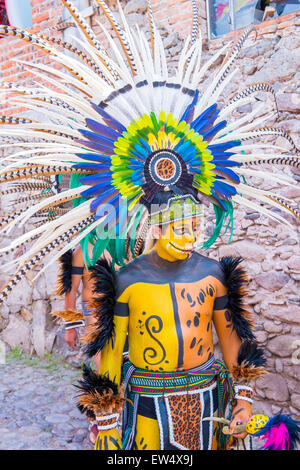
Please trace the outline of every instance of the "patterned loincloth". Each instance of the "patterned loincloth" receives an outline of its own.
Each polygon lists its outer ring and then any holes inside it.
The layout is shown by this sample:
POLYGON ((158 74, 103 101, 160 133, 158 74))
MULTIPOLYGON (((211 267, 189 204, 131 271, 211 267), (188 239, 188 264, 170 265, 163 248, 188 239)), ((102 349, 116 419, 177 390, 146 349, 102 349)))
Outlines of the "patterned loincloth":
MULTIPOLYGON (((133 448, 136 431, 137 414, 157 420, 159 425, 160 445, 161 450, 181 449, 186 450, 208 450, 214 448, 213 444, 216 440, 216 429, 211 421, 202 421, 206 417, 211 417, 215 415, 224 416, 228 401, 233 395, 233 389, 227 370, 223 361, 216 361, 213 357, 199 368, 187 371, 158 373, 137 369, 129 362, 124 365, 125 373, 126 395, 134 405, 127 403, 125 407, 123 419, 123 449, 128 450, 133 448)), ((219 433, 219 448, 225 448, 224 434, 219 433)))

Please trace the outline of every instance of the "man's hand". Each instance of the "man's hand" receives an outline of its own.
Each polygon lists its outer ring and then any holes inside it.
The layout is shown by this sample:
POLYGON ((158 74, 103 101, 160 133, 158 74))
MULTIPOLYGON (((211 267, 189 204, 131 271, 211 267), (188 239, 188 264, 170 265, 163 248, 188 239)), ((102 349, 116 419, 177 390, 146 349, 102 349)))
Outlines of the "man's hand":
POLYGON ((65 340, 70 347, 74 349, 76 349, 78 344, 78 337, 77 332, 75 328, 71 328, 73 329, 66 330, 65 335, 65 340))
POLYGON ((237 400, 237 404, 233 409, 232 415, 229 427, 230 432, 232 433, 233 437, 238 438, 244 439, 245 438, 247 434, 246 432, 241 434, 233 434, 234 427, 238 424, 246 424, 248 420, 252 415, 252 411, 250 403, 244 400, 237 400))

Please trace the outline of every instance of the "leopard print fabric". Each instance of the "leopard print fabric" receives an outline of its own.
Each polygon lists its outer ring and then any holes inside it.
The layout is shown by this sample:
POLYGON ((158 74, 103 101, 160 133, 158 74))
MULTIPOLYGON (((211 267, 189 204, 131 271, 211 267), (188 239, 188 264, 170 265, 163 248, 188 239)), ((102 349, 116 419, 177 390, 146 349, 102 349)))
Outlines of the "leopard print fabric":
POLYGON ((201 446, 200 439, 200 428, 201 406, 200 395, 199 393, 191 394, 186 393, 182 395, 174 395, 167 398, 172 421, 173 433, 174 441, 178 444, 189 450, 199 450, 201 446))
POLYGON ((166 180, 170 178, 174 175, 175 169, 173 162, 168 159, 164 159, 159 162, 158 163, 156 169, 157 173, 162 179, 166 179, 166 180))

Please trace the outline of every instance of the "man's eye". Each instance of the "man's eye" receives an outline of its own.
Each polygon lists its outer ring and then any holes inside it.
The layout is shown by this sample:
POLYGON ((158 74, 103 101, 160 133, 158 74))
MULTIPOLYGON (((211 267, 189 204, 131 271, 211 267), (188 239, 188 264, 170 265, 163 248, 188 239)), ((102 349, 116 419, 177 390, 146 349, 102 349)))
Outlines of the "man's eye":
POLYGON ((177 235, 184 235, 185 233, 185 229, 181 228, 176 228, 178 229, 174 229, 174 233, 177 235))

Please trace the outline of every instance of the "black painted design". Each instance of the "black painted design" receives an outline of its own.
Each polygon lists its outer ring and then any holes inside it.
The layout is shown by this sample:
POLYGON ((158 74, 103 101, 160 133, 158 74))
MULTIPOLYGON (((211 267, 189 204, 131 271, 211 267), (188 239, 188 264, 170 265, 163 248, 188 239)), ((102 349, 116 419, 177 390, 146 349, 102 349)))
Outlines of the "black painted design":
POLYGON ((201 355, 203 350, 203 346, 201 344, 198 350, 197 355, 200 356, 201 355))
POLYGON ((158 357, 159 353, 153 347, 149 347, 144 350, 143 354, 143 358, 146 363, 150 365, 157 365, 164 361, 166 356, 166 352, 163 346, 159 340, 153 336, 153 332, 155 335, 161 331, 163 327, 163 323, 160 317, 155 315, 151 315, 153 316, 148 317, 145 323, 145 327, 147 332, 150 336, 157 344, 160 349, 160 357, 158 357), (149 323, 154 320, 157 324, 157 328, 154 324, 150 329, 149 323))
POLYGON ((224 314, 225 316, 225 318, 228 323, 226 326, 226 328, 232 328, 233 330, 232 316, 229 310, 226 310, 224 314))
POLYGON ((109 436, 109 440, 113 443, 118 450, 122 450, 117 440, 115 439, 111 436, 109 436))
MULTIPOLYGON (((139 334, 142 335, 144 334, 144 329, 145 325, 143 321, 140 319, 138 319, 138 324, 136 326, 137 329, 139 329, 139 334)), ((147 312, 142 312, 143 315, 147 314, 145 313, 147 312)))
POLYGON ((209 331, 210 327, 210 322, 208 322, 207 329, 207 333, 209 331))
POLYGON ((174 317, 177 334, 178 344, 178 362, 177 360, 178 366, 184 365, 183 364, 183 350, 184 352, 183 338, 180 321, 176 296, 174 283, 170 283, 170 289, 173 307, 174 317))
POLYGON ((190 345, 190 349, 194 348, 194 347, 196 343, 196 337, 194 337, 190 345))
POLYGON ((144 440, 143 436, 140 440, 139 445, 139 449, 138 448, 137 444, 135 441, 132 448, 133 450, 146 450, 147 448, 147 444, 146 442, 143 446, 144 440))

